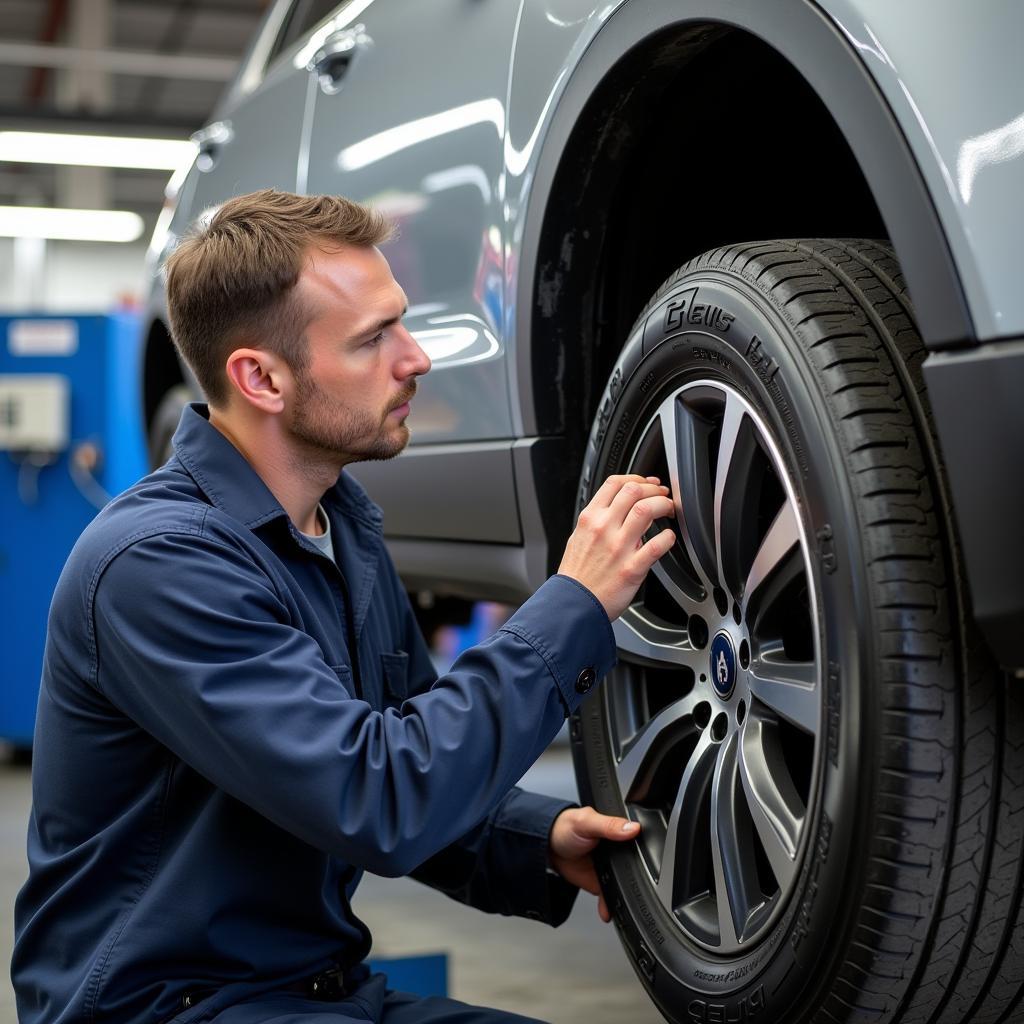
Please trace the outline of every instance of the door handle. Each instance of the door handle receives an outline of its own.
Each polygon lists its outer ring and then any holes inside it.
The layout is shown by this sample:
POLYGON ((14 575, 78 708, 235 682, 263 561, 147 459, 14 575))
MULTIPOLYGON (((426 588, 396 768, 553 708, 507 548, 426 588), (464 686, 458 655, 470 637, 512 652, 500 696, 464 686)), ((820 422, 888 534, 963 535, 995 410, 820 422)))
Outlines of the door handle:
POLYGON ((222 147, 233 139, 233 132, 230 120, 215 122, 194 133, 189 139, 198 147, 196 162, 197 170, 205 173, 212 170, 218 160, 222 147))
POLYGON ((367 47, 371 41, 362 24, 331 34, 316 51, 307 66, 308 70, 317 75, 319 86, 326 95, 335 95, 341 90, 342 82, 358 52, 367 47))

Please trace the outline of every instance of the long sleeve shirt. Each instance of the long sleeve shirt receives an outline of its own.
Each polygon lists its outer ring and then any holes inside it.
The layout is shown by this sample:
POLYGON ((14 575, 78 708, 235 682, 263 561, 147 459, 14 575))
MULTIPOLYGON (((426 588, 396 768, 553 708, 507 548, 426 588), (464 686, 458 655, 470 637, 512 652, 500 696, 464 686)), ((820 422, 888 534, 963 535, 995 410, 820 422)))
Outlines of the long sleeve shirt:
POLYGON ((335 542, 336 565, 304 538, 248 462, 195 405, 185 409, 169 462, 108 505, 81 536, 58 583, 50 614, 35 736, 28 880, 17 899, 12 973, 22 1024, 74 1021, 191 1021, 252 995, 367 956, 370 939, 349 905, 362 872, 416 876, 486 911, 527 915, 556 923, 569 912, 570 892, 546 871, 547 831, 563 804, 513 788, 588 689, 614 663, 615 647, 607 615, 591 593, 569 577, 552 576, 492 638, 465 653, 439 680, 383 541, 380 511, 346 472, 322 500, 335 542), (192 1008, 182 1008, 184 994, 211 993, 192 1008))

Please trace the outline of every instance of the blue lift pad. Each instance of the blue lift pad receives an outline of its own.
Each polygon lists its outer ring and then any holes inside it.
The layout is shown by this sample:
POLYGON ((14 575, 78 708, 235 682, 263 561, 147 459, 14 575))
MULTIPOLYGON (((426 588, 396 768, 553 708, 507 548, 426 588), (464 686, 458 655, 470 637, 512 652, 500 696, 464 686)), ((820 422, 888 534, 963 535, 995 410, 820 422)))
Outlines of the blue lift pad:
POLYGON ((386 959, 372 959, 366 962, 372 971, 384 973, 388 979, 388 988, 421 996, 448 996, 448 957, 444 954, 426 954, 417 956, 386 959))

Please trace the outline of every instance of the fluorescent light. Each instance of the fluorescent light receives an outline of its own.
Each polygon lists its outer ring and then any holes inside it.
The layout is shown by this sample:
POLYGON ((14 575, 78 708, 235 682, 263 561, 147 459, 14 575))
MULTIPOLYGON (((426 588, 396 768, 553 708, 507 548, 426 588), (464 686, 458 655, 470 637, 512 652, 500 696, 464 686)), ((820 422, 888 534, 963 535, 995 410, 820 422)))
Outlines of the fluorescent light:
POLYGON ((191 161, 196 153, 196 146, 191 141, 129 137, 37 132, 0 131, 0 160, 14 162, 169 170, 176 170, 191 161))
POLYGON ((142 218, 135 213, 119 211, 0 206, 0 236, 114 242, 130 242, 139 238, 144 228, 142 218))

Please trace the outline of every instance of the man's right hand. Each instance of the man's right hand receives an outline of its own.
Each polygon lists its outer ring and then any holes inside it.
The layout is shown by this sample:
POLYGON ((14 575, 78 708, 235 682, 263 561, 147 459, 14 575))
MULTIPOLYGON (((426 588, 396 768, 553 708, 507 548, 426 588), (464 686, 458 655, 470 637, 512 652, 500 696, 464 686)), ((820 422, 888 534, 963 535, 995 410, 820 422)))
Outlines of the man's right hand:
POLYGON ((605 609, 610 620, 616 619, 627 607, 652 566, 667 553, 676 540, 672 529, 665 529, 645 543, 643 537, 655 519, 674 516, 674 506, 668 488, 660 485, 657 478, 634 475, 616 475, 608 478, 580 514, 576 528, 569 539, 558 572, 574 579, 590 590, 605 609))

